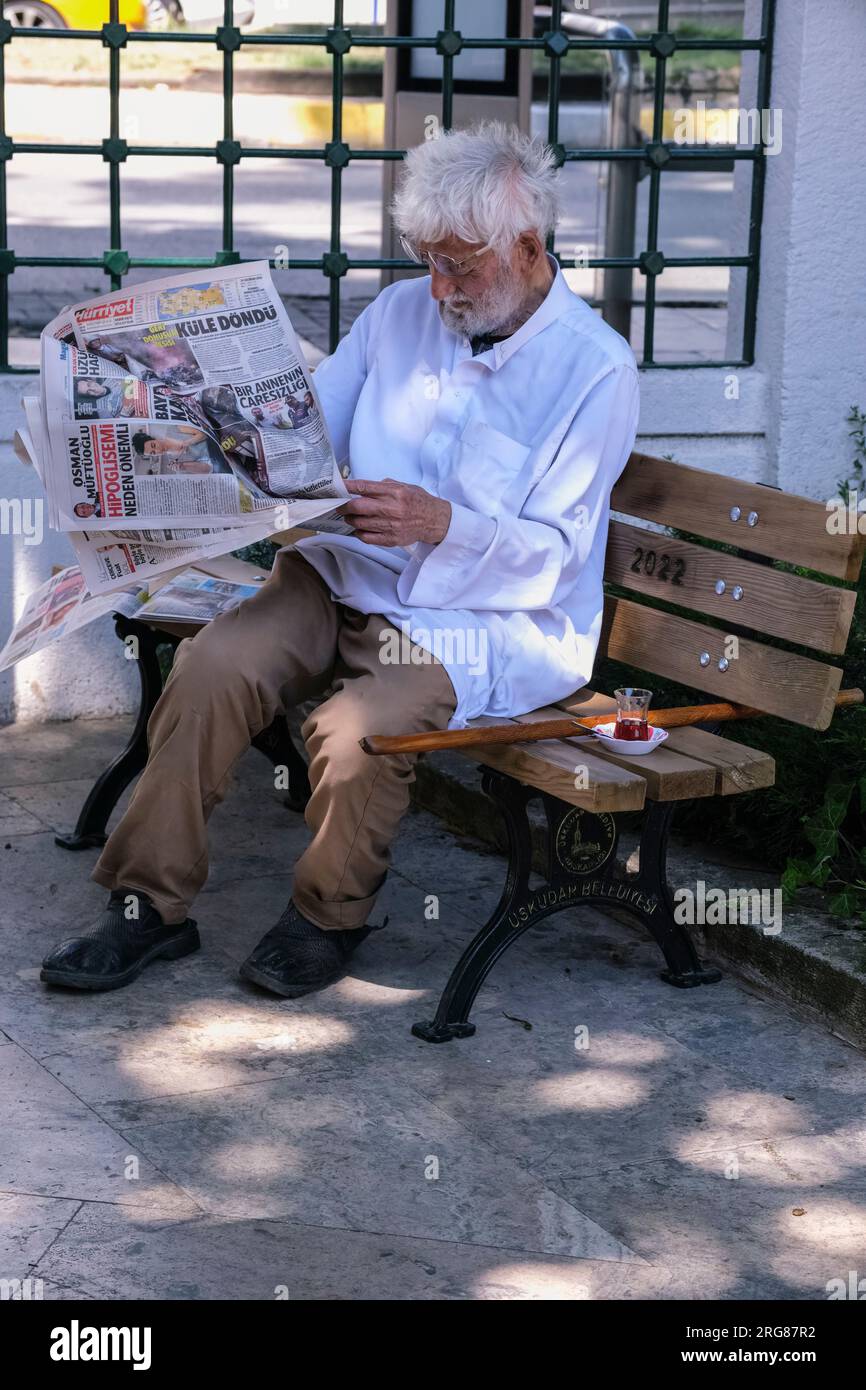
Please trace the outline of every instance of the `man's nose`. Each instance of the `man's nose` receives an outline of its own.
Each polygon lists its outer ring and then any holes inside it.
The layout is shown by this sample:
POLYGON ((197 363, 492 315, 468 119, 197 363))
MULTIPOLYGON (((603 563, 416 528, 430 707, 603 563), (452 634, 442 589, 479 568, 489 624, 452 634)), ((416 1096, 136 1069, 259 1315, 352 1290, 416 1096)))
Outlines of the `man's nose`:
POLYGON ((431 295, 436 302, 446 300, 453 292, 455 287, 454 280, 442 274, 431 265, 430 270, 430 287, 431 295))

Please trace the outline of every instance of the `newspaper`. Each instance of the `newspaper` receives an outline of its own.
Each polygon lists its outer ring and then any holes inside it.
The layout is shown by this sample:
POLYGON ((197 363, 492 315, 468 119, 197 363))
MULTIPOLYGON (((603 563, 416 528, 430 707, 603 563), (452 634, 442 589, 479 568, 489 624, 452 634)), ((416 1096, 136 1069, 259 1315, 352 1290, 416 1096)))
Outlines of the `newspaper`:
MULTIPOLYGON (((267 538, 273 531, 272 520, 261 518, 255 527, 173 528, 129 529, 117 532, 69 532, 68 538, 78 560, 87 588, 92 595, 107 594, 135 580, 147 582, 160 575, 164 575, 196 560, 217 556, 267 538)), ((40 448, 35 441, 43 437, 38 398, 24 398, 23 403, 27 423, 17 429, 13 443, 17 456, 34 467, 43 484, 45 480, 40 448)), ((338 518, 336 525, 341 528, 345 525, 338 518)), ((55 524, 49 510, 49 524, 55 524)))
POLYGON ((75 346, 47 333, 42 338, 43 408, 47 448, 46 479, 58 530, 77 531, 85 520, 90 531, 128 528, 250 526, 279 507, 283 524, 301 524, 340 505, 347 497, 309 371, 265 261, 164 278, 80 304, 54 321, 58 331, 72 317, 75 346))
POLYGON ((67 534, 89 595, 104 595, 175 572, 198 561, 233 551, 294 526, 349 533, 338 510, 348 498, 310 372, 265 261, 201 271, 192 270, 66 307, 44 328, 41 341, 41 397, 24 400, 26 422, 15 436, 16 453, 35 467, 46 490, 49 526, 67 534))
POLYGON ((254 583, 242 583, 209 576, 193 568, 165 583, 155 596, 147 600, 139 609, 136 615, 146 619, 158 619, 164 621, 191 621, 206 623, 234 608, 257 592, 261 585, 254 583))
POLYGON ((76 565, 59 571, 28 596, 23 611, 0 654, 0 672, 43 648, 51 642, 81 627, 108 612, 119 611, 131 617, 141 602, 141 595, 135 590, 94 598, 88 593, 83 576, 76 565))
POLYGON ((131 617, 202 625, 235 607, 258 591, 263 581, 247 583, 217 578, 194 568, 171 578, 153 593, 146 585, 135 584, 106 596, 94 597, 89 594, 80 567, 70 566, 55 574, 28 597, 21 615, 0 655, 0 672, 37 652, 55 640, 76 630, 109 612, 119 612, 131 617))
POLYGON ((14 438, 16 454, 35 468, 47 494, 49 526, 67 535, 78 562, 54 576, 31 595, 0 656, 0 670, 110 611, 201 623, 248 597, 255 587, 190 570, 291 526, 349 532, 338 510, 348 498, 309 370, 265 261, 207 271, 189 271, 66 307, 46 326, 41 339, 41 395, 24 400, 25 420, 14 438))
POLYGON ((206 558, 222 555, 267 538, 274 531, 273 523, 269 521, 254 528, 221 529, 174 544, 162 538, 155 541, 141 540, 132 532, 118 534, 107 532, 89 533, 71 533, 69 537, 89 590, 93 594, 106 594, 135 580, 146 581, 206 558))

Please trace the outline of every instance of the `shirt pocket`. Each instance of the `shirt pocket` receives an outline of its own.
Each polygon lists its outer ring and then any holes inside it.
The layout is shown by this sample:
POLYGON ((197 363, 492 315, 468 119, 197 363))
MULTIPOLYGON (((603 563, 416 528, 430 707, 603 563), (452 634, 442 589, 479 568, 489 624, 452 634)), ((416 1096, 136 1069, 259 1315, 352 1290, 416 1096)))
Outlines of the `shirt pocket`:
POLYGON ((458 442, 456 475, 453 481, 470 506, 488 515, 513 507, 522 497, 521 476, 532 449, 480 420, 474 418, 464 428, 458 442))

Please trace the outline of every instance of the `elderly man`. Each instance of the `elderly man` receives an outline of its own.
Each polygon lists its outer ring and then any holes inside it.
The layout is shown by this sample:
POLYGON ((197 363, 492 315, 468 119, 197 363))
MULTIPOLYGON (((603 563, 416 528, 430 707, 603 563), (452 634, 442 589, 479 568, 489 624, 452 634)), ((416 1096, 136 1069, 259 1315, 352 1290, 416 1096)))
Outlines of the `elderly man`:
POLYGON ((638 416, 638 377, 630 347, 570 290, 544 242, 557 221, 558 176, 549 148, 497 123, 444 135, 410 151, 393 214, 408 255, 431 274, 391 284, 363 311, 337 350, 314 374, 338 461, 350 465, 349 535, 322 533, 278 553, 271 577, 259 593, 179 646, 171 678, 149 724, 149 760, 127 811, 105 848, 92 877, 111 892, 106 910, 89 933, 59 944, 44 961, 42 980, 88 990, 125 986, 155 959, 180 957, 200 944, 188 907, 207 877, 207 818, 227 789, 232 767, 257 733, 290 707, 330 691, 303 725, 312 791, 305 817, 313 838, 295 866, 292 901, 241 967, 241 977, 289 999, 322 988, 340 977, 365 934, 414 774, 410 757, 369 758, 357 742, 368 732, 440 730, 483 714, 512 716, 565 696, 590 678, 602 617, 602 579, 610 492, 632 449, 638 416))

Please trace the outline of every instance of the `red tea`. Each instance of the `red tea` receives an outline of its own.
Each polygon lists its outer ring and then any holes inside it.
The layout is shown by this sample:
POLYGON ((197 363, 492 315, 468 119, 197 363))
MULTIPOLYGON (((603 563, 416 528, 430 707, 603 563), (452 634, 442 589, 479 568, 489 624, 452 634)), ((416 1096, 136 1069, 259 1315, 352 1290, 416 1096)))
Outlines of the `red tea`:
POLYGON ((648 741, 651 737, 649 725, 646 719, 621 717, 615 722, 614 737, 618 739, 634 741, 648 741))

